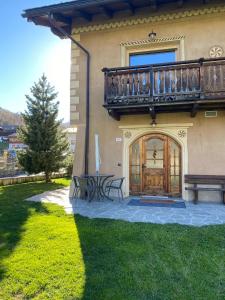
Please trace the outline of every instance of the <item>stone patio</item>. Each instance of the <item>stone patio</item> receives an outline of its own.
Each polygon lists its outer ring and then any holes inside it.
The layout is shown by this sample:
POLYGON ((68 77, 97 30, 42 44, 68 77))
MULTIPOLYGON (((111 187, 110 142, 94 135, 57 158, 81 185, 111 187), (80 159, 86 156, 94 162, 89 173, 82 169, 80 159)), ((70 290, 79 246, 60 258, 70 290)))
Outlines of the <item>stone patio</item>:
POLYGON ((47 192, 32 197, 25 200, 31 201, 53 203, 63 206, 66 212, 69 213, 79 214, 86 217, 93 218, 104 218, 134 222, 139 222, 163 224, 174 223, 185 225, 199 226, 221 224, 225 224, 225 206, 221 204, 199 203, 201 204, 196 205, 186 202, 186 208, 176 208, 144 206, 128 206, 129 198, 125 199, 123 203, 122 203, 116 199, 112 202, 108 200, 87 202, 88 201, 77 199, 69 199, 69 188, 65 188, 47 192))

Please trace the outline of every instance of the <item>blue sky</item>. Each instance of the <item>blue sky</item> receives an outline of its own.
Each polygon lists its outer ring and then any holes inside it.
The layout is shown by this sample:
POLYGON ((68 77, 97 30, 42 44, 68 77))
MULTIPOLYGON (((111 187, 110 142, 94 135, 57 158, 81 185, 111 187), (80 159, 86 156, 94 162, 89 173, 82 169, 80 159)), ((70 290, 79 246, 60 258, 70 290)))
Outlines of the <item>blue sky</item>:
POLYGON ((70 65, 70 40, 62 40, 52 34, 49 28, 33 25, 20 16, 24 9, 32 8, 47 5, 63 2, 59 0, 10 0, 6 1, 0 0, 0 8, 1 12, 0 25, 0 34, 1 38, 0 47, 0 107, 7 109, 14 112, 21 112, 25 110, 26 106, 26 101, 25 94, 30 94, 30 89, 34 82, 38 80, 43 73, 46 74, 51 84, 54 85, 59 93, 58 98, 60 102, 59 111, 59 117, 64 119, 64 121, 69 121, 69 87, 70 65))

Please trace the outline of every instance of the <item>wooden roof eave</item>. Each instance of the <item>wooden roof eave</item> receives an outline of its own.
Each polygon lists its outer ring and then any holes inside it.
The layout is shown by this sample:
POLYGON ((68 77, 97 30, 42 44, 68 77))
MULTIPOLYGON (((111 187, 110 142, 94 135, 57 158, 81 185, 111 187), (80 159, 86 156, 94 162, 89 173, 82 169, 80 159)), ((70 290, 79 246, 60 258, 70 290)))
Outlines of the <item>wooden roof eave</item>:
MULTIPOLYGON (((48 20, 48 15, 50 14, 54 16, 54 21, 61 27, 67 30, 68 33, 71 33, 72 22, 75 18, 77 26, 79 24, 90 23, 97 15, 97 18, 100 17, 100 22, 102 17, 105 19, 119 18, 127 16, 132 16, 141 13, 147 9, 152 13, 156 11, 162 4, 174 4, 175 8, 179 8, 183 5, 184 1, 172 0, 144 0, 140 1, 130 0, 77 0, 63 3, 24 10, 22 16, 28 20, 33 22, 37 25, 47 26, 51 28, 51 24, 48 20)), ((62 34, 56 33, 58 36, 62 37, 62 34)), ((204 5, 206 0, 201 0, 204 5)))

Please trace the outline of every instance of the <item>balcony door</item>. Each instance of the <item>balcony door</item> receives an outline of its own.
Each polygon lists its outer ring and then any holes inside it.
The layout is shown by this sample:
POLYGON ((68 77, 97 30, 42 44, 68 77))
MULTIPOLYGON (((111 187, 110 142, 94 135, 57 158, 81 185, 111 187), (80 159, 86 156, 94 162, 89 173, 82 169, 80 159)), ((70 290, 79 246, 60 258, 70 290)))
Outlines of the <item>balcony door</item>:
POLYGON ((176 57, 175 50, 167 50, 165 51, 150 52, 134 53, 130 54, 129 59, 130 66, 134 66, 145 65, 154 64, 167 63, 171 62, 171 63, 176 61, 176 57))
POLYGON ((141 137, 130 146, 130 194, 164 195, 179 196, 181 195, 181 148, 173 139, 165 135, 157 134, 152 134, 141 137))

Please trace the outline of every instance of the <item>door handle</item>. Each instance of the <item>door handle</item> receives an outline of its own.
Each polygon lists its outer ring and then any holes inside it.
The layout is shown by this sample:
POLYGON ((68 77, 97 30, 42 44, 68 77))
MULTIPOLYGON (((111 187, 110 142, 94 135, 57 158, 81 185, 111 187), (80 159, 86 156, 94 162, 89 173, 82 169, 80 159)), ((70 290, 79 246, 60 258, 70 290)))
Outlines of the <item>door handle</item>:
POLYGON ((143 163, 142 165, 142 169, 146 168, 146 164, 143 163))

